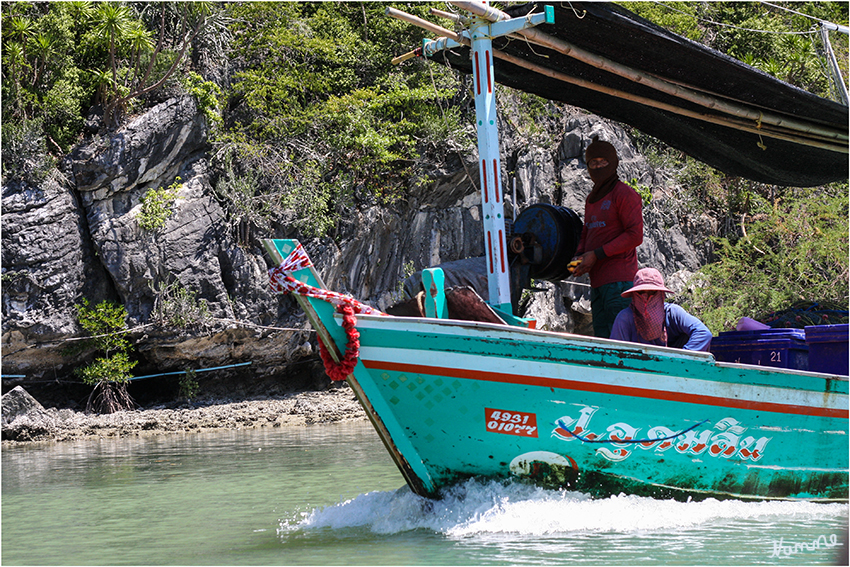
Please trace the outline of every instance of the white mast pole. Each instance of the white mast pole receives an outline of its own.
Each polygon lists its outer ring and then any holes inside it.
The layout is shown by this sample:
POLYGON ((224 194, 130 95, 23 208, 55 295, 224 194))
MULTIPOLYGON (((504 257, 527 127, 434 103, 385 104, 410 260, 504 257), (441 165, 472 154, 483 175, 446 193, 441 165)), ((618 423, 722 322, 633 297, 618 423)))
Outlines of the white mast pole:
MULTIPOLYGON (((514 34, 522 30, 544 23, 554 23, 554 10, 552 6, 544 6, 544 11, 527 15, 521 18, 511 19, 501 13, 490 8, 487 0, 452 2, 475 15, 470 18, 462 18, 463 22, 471 22, 468 31, 457 33, 393 8, 387 8, 386 13, 390 16, 405 20, 442 36, 433 41, 423 40, 421 53, 428 58, 440 50, 466 44, 471 47, 472 69, 478 140, 479 172, 481 186, 484 239, 488 278, 488 304, 507 314, 513 315, 511 301, 510 278, 507 254, 507 238, 504 215, 504 195, 502 189, 496 103, 495 94, 494 54, 491 38, 514 34)), ((394 59, 394 62, 400 62, 416 55, 415 51, 394 59)))
POLYGON ((474 25, 470 30, 472 65, 478 140, 479 166, 486 257, 489 295, 488 303, 505 312, 512 313, 509 271, 507 257, 507 236, 505 230, 504 203, 501 180, 499 143, 495 92, 494 59, 488 21, 476 17, 474 25))

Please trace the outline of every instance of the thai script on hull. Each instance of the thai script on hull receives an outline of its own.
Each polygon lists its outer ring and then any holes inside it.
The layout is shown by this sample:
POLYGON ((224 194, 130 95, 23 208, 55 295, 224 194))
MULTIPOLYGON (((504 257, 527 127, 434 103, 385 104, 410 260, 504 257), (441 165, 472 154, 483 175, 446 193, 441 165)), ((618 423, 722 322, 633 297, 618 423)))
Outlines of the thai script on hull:
POLYGON ((745 435, 748 428, 743 426, 733 418, 727 417, 720 420, 711 427, 676 430, 660 425, 649 427, 644 435, 640 434, 644 427, 636 427, 624 422, 617 422, 598 432, 590 431, 590 422, 598 407, 584 406, 577 417, 564 416, 557 420, 552 435, 566 442, 580 441, 605 444, 596 449, 598 453, 611 461, 621 461, 629 457, 636 448, 661 452, 673 449, 680 454, 701 455, 728 459, 734 457, 744 460, 758 461, 762 458, 764 450, 771 438, 745 435))

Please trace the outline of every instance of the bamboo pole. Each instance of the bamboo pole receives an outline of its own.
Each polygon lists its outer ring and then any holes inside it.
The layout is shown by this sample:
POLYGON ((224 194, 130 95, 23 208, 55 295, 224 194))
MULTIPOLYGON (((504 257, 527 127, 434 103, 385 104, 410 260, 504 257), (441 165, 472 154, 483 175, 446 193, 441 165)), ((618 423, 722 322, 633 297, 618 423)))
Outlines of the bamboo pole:
POLYGON ((429 13, 436 16, 445 18, 457 23, 467 24, 470 19, 462 15, 443 11, 435 8, 430 8, 429 13))
MULTIPOLYGON (((696 112, 649 98, 636 95, 567 75, 495 49, 493 49, 493 56, 543 75, 571 84, 609 95, 680 115, 771 138, 784 140, 841 153, 848 153, 847 145, 836 142, 833 136, 821 136, 791 128, 786 125, 782 127, 773 126, 762 121, 752 124, 748 121, 737 120, 733 118, 696 112)), ((392 8, 387 8, 387 14, 433 32, 440 33, 461 44, 469 46, 471 42, 463 36, 417 17, 392 8)), ((457 1, 452 3, 462 7, 466 2, 457 1)), ((485 13, 489 13, 494 9, 490 8, 485 13)))
MULTIPOLYGON (((769 112, 757 111, 718 99, 719 95, 709 96, 655 77, 649 74, 625 66, 598 55, 593 54, 558 38, 549 35, 534 28, 517 31, 517 33, 541 45, 595 67, 684 100, 761 124, 769 124, 808 133, 815 133, 822 137, 845 142, 849 139, 847 134, 769 112)), ((482 17, 495 21, 510 19, 509 15, 497 9, 467 0, 452 0, 452 4, 482 17)))
POLYGON ((459 43, 463 43, 462 38, 459 34, 426 20, 390 7, 385 10, 385 14, 394 18, 411 23, 438 35, 447 37, 459 43))
POLYGON ((819 31, 823 45, 827 55, 827 59, 829 63, 829 68, 837 91, 842 103, 847 106, 850 100, 841 72, 829 39, 827 28, 822 24, 819 31))
POLYGON ((399 64, 407 60, 417 56, 421 56, 421 47, 396 57, 391 60, 391 64, 395 65, 399 64))
POLYGON ((798 131, 785 129, 781 130, 763 124, 761 128, 748 122, 711 114, 700 113, 649 98, 636 95, 593 83, 589 81, 573 77, 494 49, 493 53, 495 57, 560 81, 619 98, 633 101, 648 106, 680 115, 772 138, 795 142, 804 145, 821 148, 840 153, 848 153, 848 146, 836 143, 831 139, 819 139, 806 136, 802 137, 798 131))

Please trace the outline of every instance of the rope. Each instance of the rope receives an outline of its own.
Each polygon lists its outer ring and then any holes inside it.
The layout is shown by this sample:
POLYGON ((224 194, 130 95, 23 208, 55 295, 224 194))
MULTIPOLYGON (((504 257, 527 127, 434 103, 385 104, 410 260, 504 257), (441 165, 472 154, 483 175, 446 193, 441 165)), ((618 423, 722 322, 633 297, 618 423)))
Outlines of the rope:
MULTIPOLYGON (((654 3, 691 18, 710 24, 746 31, 769 34, 782 35, 803 35, 816 33, 814 29, 802 32, 790 31, 779 31, 759 29, 747 28, 703 18, 677 9, 671 6, 666 2, 655 0, 654 3)), ((807 17, 817 20, 818 19, 807 15, 807 17)), ((761 2, 769 5, 767 2, 761 2)))
POLYGON ((283 327, 266 326, 247 321, 237 319, 225 318, 211 318, 215 321, 235 323, 249 327, 278 331, 297 332, 307 332, 305 333, 316 332, 312 329, 296 328, 283 327))
POLYGON ((75 337, 53 341, 54 344, 57 343, 79 341, 88 340, 98 338, 131 333, 138 331, 138 330, 146 328, 156 324, 157 323, 150 323, 142 325, 129 329, 125 329, 103 334, 80 337, 75 337))
MULTIPOLYGON (((761 131, 762 125, 763 114, 760 110, 758 119, 756 121, 756 128, 761 131)), ((763 141, 761 133, 758 133, 759 141, 756 145, 763 150, 766 150, 767 148, 763 141)))
POLYGON ((570 431, 565 423, 560 418, 556 423, 558 426, 569 434, 583 442, 590 443, 630 443, 634 444, 643 443, 652 443, 660 441, 670 440, 680 436, 692 430, 709 421, 708 419, 702 420, 691 427, 680 432, 666 437, 651 439, 637 439, 615 440, 593 440, 579 435, 570 431))
POLYGON ((570 8, 574 13, 575 17, 578 19, 582 19, 587 15, 587 11, 583 9, 582 11, 582 15, 580 17, 577 10, 574 6, 572 2, 568 2, 568 4, 570 8))
POLYGON ((296 247, 278 267, 269 270, 270 286, 273 291, 279 293, 293 293, 325 301, 335 306, 337 312, 343 315, 343 328, 347 336, 347 343, 344 355, 339 362, 334 361, 332 355, 319 337, 320 354, 327 374, 334 381, 342 381, 353 372, 359 357, 359 333, 356 328, 356 314, 382 315, 386 314, 360 302, 352 297, 317 287, 298 281, 287 273, 312 267, 312 263, 300 243, 296 247))
POLYGON ((344 381, 348 375, 352 374, 359 358, 359 333, 356 329, 356 319, 351 306, 337 306, 337 312, 343 313, 343 323, 342 325, 346 332, 348 339, 344 356, 338 363, 334 361, 323 341, 319 337, 320 356, 324 364, 326 372, 332 381, 344 381))
MULTIPOLYGON (((160 325, 160 323, 150 323, 131 328, 117 331, 100 335, 67 338, 44 342, 36 342, 24 346, 5 355, 9 356, 34 348, 53 348, 67 342, 82 341, 97 338, 116 335, 132 333, 154 325, 160 325)), ((312 329, 296 328, 286 328, 270 326, 265 326, 242 320, 226 318, 213 318, 210 319, 214 321, 239 324, 248 327, 278 331, 307 333, 316 332, 312 329)))
POLYGON ((763 4, 779 9, 783 10, 808 18, 817 22, 822 25, 829 24, 836 27, 840 27, 832 22, 825 20, 800 12, 793 10, 789 8, 774 4, 761 0, 760 0, 763 4))
POLYGON ((386 314, 347 295, 313 286, 299 281, 286 273, 292 272, 313 266, 302 245, 299 243, 286 259, 277 267, 269 270, 270 286, 273 292, 280 293, 293 293, 325 301, 337 307, 344 305, 350 305, 355 314, 378 315, 386 315, 386 314))

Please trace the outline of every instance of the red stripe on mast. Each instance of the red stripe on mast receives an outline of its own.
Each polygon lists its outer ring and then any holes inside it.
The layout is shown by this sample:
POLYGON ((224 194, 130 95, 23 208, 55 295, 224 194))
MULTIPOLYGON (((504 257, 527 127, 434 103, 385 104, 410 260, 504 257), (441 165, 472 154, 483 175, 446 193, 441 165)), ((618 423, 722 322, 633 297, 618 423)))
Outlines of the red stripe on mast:
POLYGON ((503 244, 504 240, 502 236, 502 230, 499 230, 498 234, 499 234, 500 261, 500 267, 501 273, 505 273, 505 257, 504 248, 503 244))
POLYGON ((474 62, 475 68, 476 83, 477 93, 479 95, 481 94, 480 81, 480 77, 478 57, 478 53, 475 52, 474 62))
MULTIPOLYGON (((496 202, 500 202, 500 188, 498 183, 494 183, 494 191, 496 202)), ((493 165, 494 181, 499 179, 498 172, 498 167, 496 159, 493 159, 493 165)))
POLYGON ((489 269, 490 273, 494 273, 493 260, 493 252, 492 245, 491 232, 487 231, 488 251, 489 269))
POLYGON ((489 192, 488 187, 488 182, 486 165, 486 161, 482 159, 481 163, 482 181, 483 186, 484 202, 487 203, 489 202, 488 195, 489 192))

